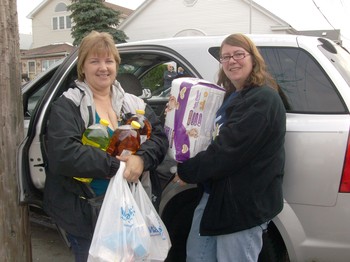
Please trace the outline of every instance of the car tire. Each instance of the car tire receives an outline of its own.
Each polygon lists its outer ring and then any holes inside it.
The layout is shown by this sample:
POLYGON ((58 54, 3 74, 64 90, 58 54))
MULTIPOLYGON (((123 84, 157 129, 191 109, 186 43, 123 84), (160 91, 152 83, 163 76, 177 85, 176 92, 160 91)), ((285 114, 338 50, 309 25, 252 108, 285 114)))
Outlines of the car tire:
POLYGON ((194 210, 198 204, 199 200, 198 188, 193 188, 182 192, 173 197, 169 202, 164 210, 162 215, 162 219, 167 228, 169 234, 171 239, 172 246, 165 261, 166 262, 186 262, 186 245, 187 237, 191 227, 192 219, 194 210))
POLYGON ((263 234, 263 246, 258 259, 258 262, 289 262, 289 260, 286 248, 282 238, 279 233, 278 230, 275 225, 271 222, 268 227, 268 228, 263 234))

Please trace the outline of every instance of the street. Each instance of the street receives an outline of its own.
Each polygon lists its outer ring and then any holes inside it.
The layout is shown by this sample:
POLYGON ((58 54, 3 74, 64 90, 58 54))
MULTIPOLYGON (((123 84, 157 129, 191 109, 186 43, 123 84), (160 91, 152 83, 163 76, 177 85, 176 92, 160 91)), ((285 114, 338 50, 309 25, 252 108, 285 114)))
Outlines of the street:
POLYGON ((74 257, 72 253, 61 238, 56 230, 51 227, 48 227, 44 225, 41 225, 35 222, 31 222, 31 233, 32 255, 32 261, 35 262, 39 261, 46 262, 74 262, 74 257))

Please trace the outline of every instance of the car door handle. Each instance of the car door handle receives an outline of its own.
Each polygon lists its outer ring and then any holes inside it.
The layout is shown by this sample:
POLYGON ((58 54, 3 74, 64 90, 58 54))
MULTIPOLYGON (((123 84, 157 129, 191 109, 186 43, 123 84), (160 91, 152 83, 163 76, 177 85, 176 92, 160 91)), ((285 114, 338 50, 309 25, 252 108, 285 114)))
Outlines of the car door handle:
POLYGON ((46 167, 46 164, 45 163, 42 163, 34 165, 34 167, 46 167))

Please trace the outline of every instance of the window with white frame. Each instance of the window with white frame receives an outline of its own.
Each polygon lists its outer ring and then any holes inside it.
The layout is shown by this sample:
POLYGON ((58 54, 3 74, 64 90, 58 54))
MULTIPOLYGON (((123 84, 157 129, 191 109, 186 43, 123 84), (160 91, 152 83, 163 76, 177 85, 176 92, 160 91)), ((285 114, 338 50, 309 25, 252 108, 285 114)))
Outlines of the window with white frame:
POLYGON ((55 10, 54 10, 57 15, 55 15, 52 19, 52 29, 55 30, 59 30, 70 29, 71 27, 71 19, 68 14, 67 16, 65 13, 67 13, 67 8, 66 4, 62 3, 58 3, 55 8, 55 10))
POLYGON ((42 67, 41 71, 45 71, 46 70, 53 64, 59 60, 61 59, 51 59, 49 60, 42 60, 42 67))
POLYGON ((28 68, 28 76, 31 80, 32 79, 35 77, 36 73, 36 64, 35 60, 32 60, 27 62, 28 64, 27 68, 28 68))

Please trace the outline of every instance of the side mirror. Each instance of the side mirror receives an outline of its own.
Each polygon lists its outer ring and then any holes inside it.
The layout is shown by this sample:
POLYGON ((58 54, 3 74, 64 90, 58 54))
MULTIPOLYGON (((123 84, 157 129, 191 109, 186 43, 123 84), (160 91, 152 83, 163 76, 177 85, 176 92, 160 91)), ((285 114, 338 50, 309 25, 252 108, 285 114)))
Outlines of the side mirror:
POLYGON ((145 99, 151 98, 152 96, 151 90, 147 88, 146 88, 142 90, 142 96, 141 94, 140 98, 145 99))

